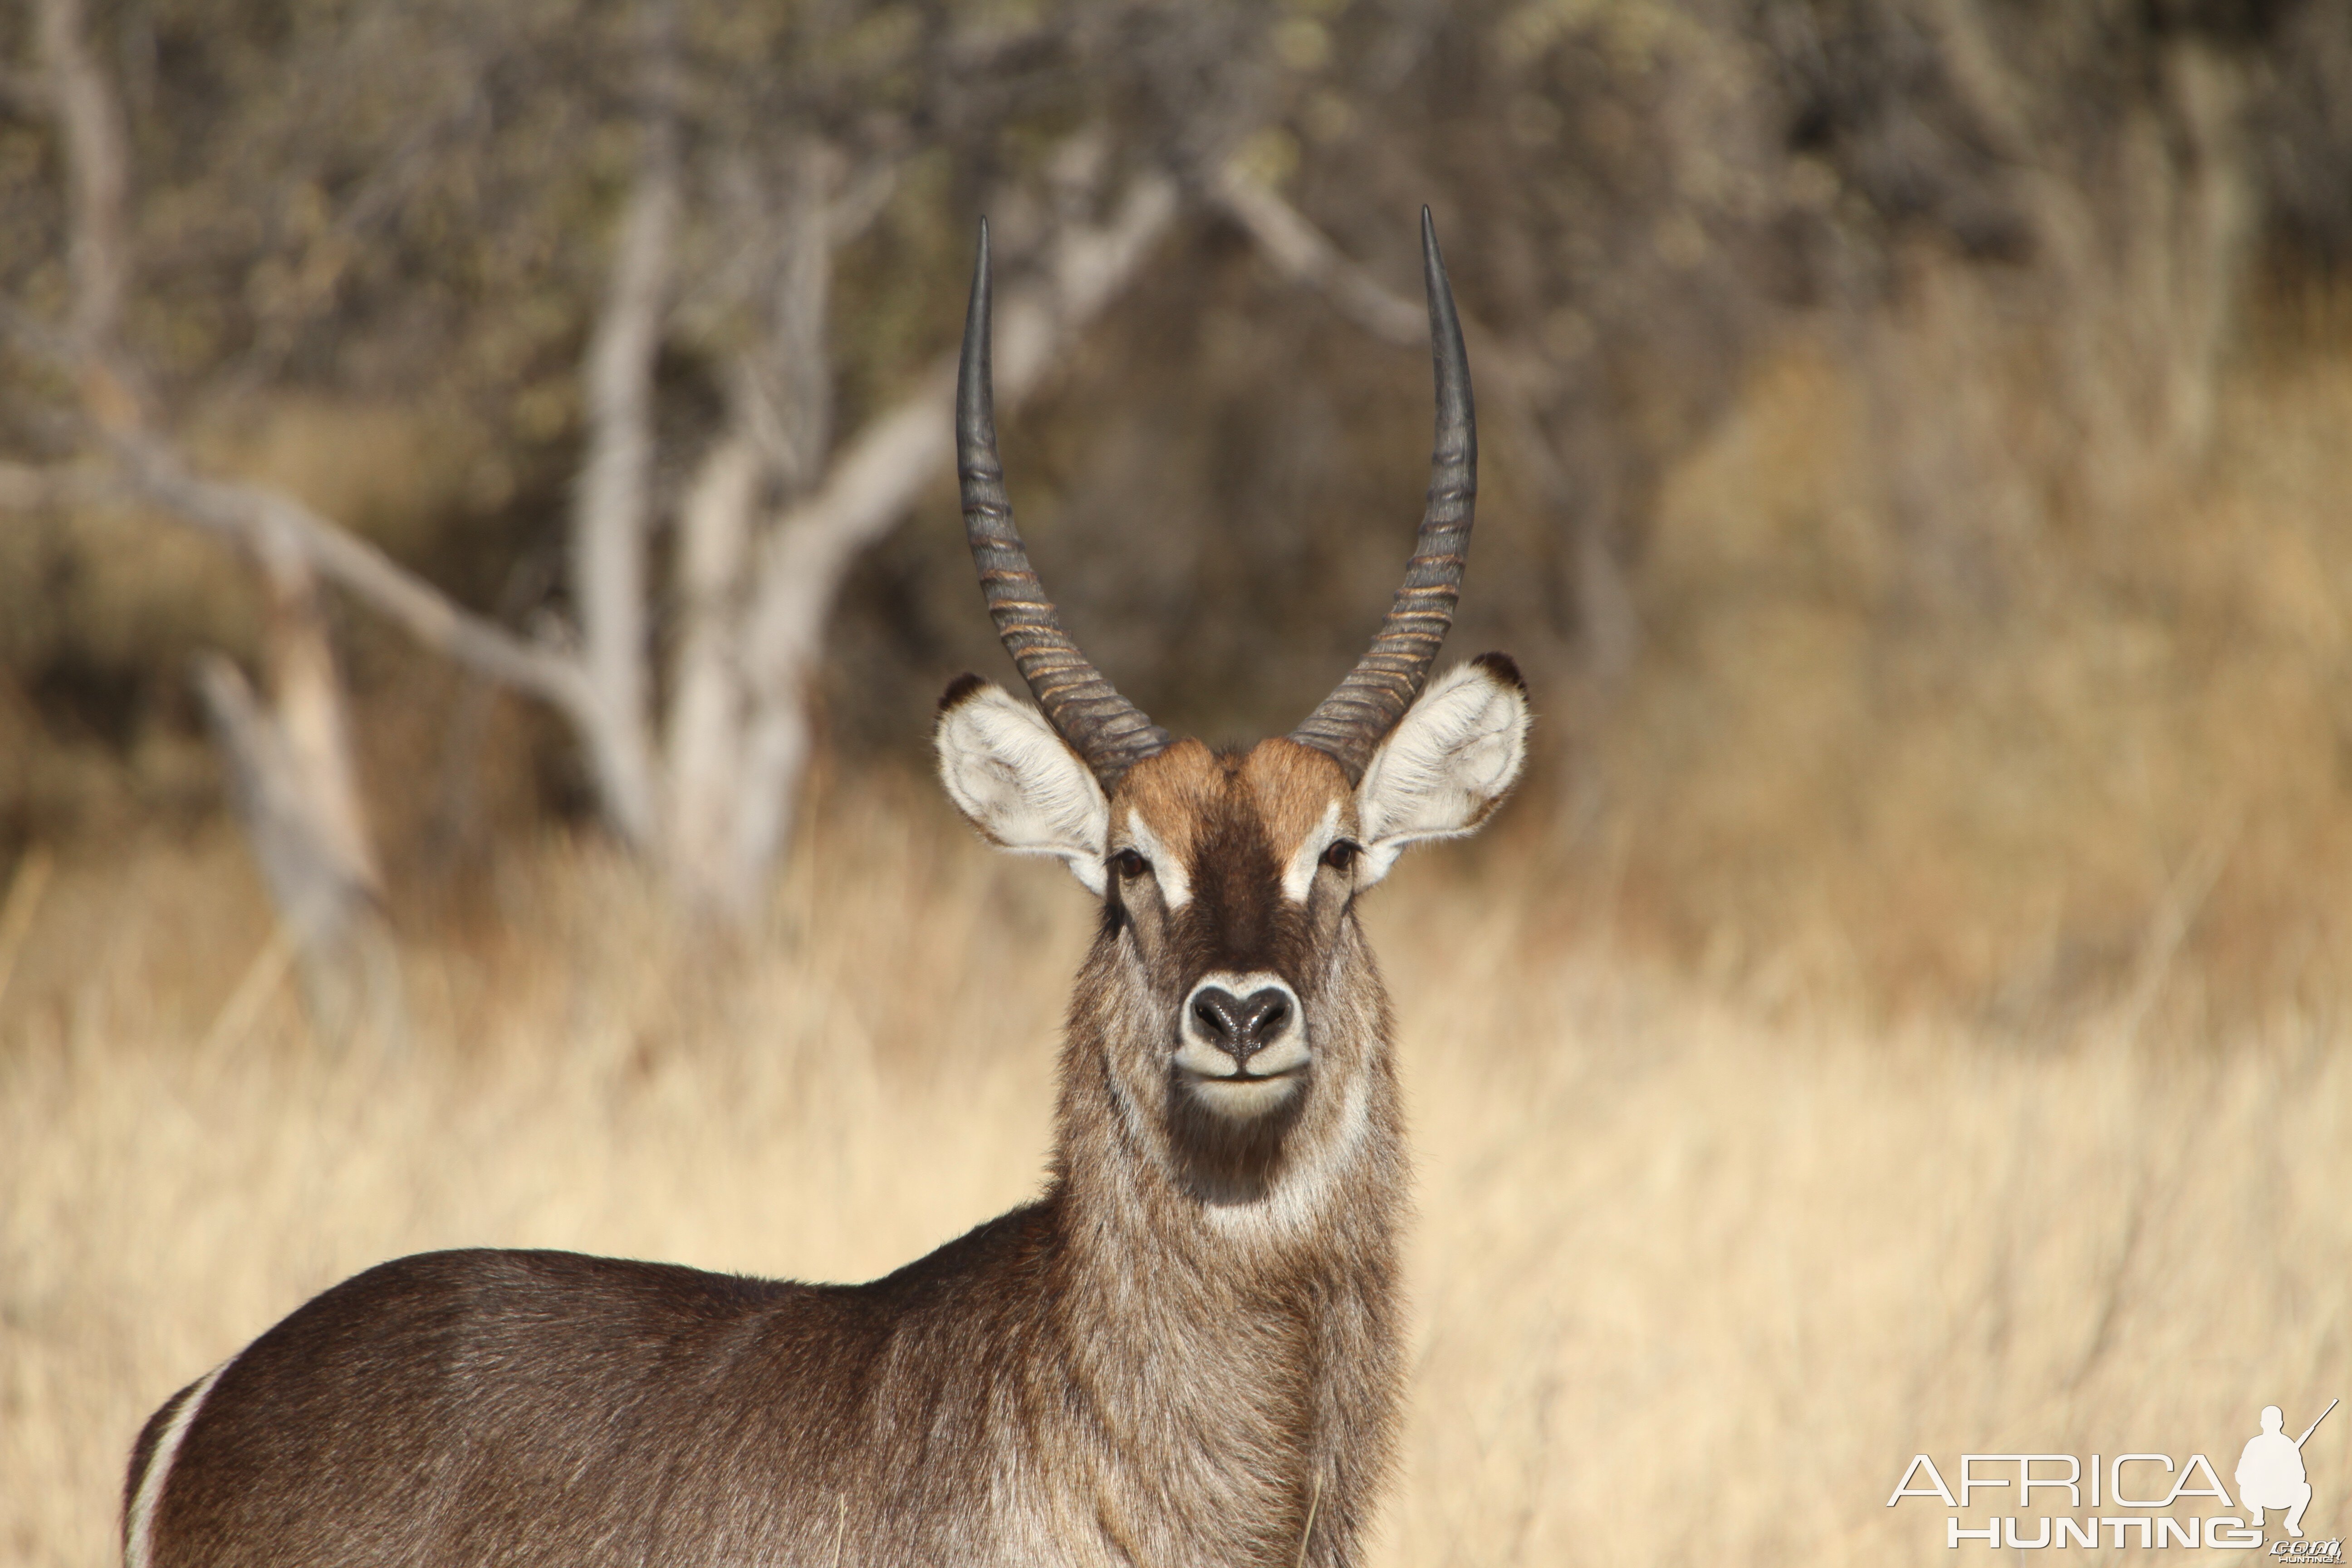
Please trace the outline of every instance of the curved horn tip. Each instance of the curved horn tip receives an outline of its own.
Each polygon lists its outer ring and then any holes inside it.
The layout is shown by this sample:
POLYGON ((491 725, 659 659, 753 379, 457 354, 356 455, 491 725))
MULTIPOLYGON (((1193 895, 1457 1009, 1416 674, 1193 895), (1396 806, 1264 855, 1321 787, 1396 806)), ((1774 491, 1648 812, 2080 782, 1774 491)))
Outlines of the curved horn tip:
POLYGON ((986 219, 982 218, 958 366, 955 412, 960 470, 984 447, 986 456, 993 461, 992 268, 986 219))
POLYGON ((1423 207, 1423 236, 1425 290, 1430 318, 1432 348, 1441 365, 1449 365, 1459 372, 1467 396, 1467 363, 1456 307, 1429 208, 1423 207))

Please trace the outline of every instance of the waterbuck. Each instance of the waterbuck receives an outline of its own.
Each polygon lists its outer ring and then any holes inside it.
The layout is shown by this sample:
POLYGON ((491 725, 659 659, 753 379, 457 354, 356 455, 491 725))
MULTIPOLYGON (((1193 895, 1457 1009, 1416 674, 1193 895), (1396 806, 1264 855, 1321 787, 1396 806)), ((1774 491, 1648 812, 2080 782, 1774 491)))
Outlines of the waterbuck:
POLYGON ((1515 667, 1491 654, 1423 687, 1458 595, 1475 499, 1475 434, 1466 356, 1427 212, 1423 234, 1439 410, 1429 503, 1402 588, 1362 662, 1292 735, 1224 753, 1168 734, 1117 693, 1065 634, 1015 532, 995 448, 990 373, 990 268, 982 227, 955 416, 966 530, 992 616, 1039 707, 968 675, 947 689, 936 723, 939 768, 950 795, 984 836, 1007 849, 1060 857, 1101 903, 1102 921, 1068 1007, 1051 1179, 1045 1194, 878 1280, 857 1286, 789 1284, 548 1251, 449 1251, 388 1262, 321 1294, 154 1413, 135 1444, 125 1490, 125 1562, 147 1564, 1123 1564, 1158 1567, 1352 1563, 1390 1463, 1400 1390, 1397 1240, 1407 1179, 1388 1002, 1353 906, 1410 843, 1470 832, 1512 784, 1523 759, 1528 707, 1515 667))

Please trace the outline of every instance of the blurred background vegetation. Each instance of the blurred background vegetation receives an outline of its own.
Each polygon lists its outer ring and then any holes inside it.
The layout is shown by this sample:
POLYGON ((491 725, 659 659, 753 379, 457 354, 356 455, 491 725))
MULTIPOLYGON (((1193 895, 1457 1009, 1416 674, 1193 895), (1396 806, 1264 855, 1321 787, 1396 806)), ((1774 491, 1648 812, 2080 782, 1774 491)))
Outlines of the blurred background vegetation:
MULTIPOLYGON (((1366 908, 1396 992, 1421 1167, 1411 1428, 1380 1562, 1886 1563, 1944 1553, 1940 1518, 1883 1507, 1911 1452, 2223 1450, 2270 1401, 2305 1421, 2346 1385, 2352 752, 2352 8, 2336 0, 37 0, 0 6, 0 1563, 110 1562, 124 1453, 155 1404, 315 1290, 396 1252, 458 1245, 562 1246, 809 1278, 874 1275, 1034 1191, 1047 1133, 1054 1028, 1089 916, 1057 869, 986 855, 923 776, 935 696, 967 668, 1011 684, 960 538, 943 399, 982 215, 995 246, 1003 454, 1031 552, 1076 636, 1123 690, 1170 727, 1231 741, 1288 729, 1361 651, 1397 583, 1426 479, 1431 394, 1414 219, 1431 206, 1467 323, 1483 433, 1479 526, 1451 657, 1508 648, 1535 687, 1540 752, 1519 796, 1475 843, 1415 858, 1366 908), (320 1050, 375 1027, 400 1051, 320 1050)), ((2352 1496, 2332 1426, 2313 1446, 2315 1491, 2352 1496)))
MULTIPOLYGON (((1425 479, 1429 407, 1413 218, 1431 205, 1470 328, 1485 439, 1479 532, 1453 653, 1508 647, 1536 687, 1544 753, 1499 842, 1563 930, 1625 944, 1753 992, 2041 1020, 2152 992, 2219 1016, 2336 998, 2352 911, 2352 10, 2326 0, 1345 0, 614 5, 593 0, 48 0, 0 16, 0 877, 38 854, 103 858, 217 830, 228 794, 190 669, 213 648, 268 675, 266 574, 136 486, 109 488, 109 433, 128 422, 207 474, 290 497, 533 647, 577 640, 582 499, 599 440, 593 363, 653 167, 666 169, 665 279, 645 354, 644 622, 624 631, 655 711, 677 702, 697 608, 680 530, 715 443, 767 408, 757 531, 773 531, 892 411, 918 406, 959 331, 976 218, 994 221, 1002 276, 1055 280, 1055 237, 1110 226, 1139 190, 1173 199, 1095 315, 1065 334, 1003 439, 1022 526, 1073 630, 1124 690, 1169 726, 1225 740, 1287 729, 1353 660, 1392 592, 1425 479), (70 24, 123 129, 122 284, 106 352, 136 413, 113 418, 77 325, 93 296, 58 17, 70 24)), ((462 914, 518 845, 615 830, 577 725, 332 593, 324 602, 383 903, 395 931, 462 914)), ((815 795, 924 762, 932 699, 962 668, 1011 679, 975 595, 943 463, 848 556, 814 660, 781 669, 811 722, 815 795)))

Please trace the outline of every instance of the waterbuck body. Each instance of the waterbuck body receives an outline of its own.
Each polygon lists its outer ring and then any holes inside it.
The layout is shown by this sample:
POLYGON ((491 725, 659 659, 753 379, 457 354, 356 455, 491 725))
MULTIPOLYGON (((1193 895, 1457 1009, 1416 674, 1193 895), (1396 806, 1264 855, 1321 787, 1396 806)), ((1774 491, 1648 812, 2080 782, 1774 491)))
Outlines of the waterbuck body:
POLYGON ((1045 1194, 871 1284, 794 1285, 554 1252, 454 1251, 391 1261, 323 1293, 157 1412, 139 1438, 125 1489, 125 1562, 146 1564, 1286 1564, 1352 1563, 1390 1461, 1399 1395, 1397 1247, 1406 1175, 1388 1003, 1353 906, 1408 843, 1471 831, 1518 773, 1528 713, 1516 670, 1492 655, 1423 686, 1456 595, 1468 533, 1475 453, 1461 335, 1423 215, 1439 394, 1437 458, 1419 547, 1386 626, 1360 667, 1295 734, 1228 753, 1170 737, 1113 690, 1064 634, 1013 531, 998 468, 988 393, 988 274, 984 229, 958 411, 966 525, 992 615, 1040 707, 967 676, 941 701, 937 748, 950 796, 992 842, 1064 859, 1103 907, 1066 1019, 1052 1175, 1045 1194))

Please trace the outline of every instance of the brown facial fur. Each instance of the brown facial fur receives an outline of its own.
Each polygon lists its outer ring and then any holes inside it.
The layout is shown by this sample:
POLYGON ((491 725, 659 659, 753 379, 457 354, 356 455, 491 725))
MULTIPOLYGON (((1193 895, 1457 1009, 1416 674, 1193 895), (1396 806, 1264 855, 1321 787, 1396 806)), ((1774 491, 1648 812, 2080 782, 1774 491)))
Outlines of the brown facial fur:
MULTIPOLYGON (((1328 822, 1341 839, 1355 831, 1352 791, 1330 757, 1285 739, 1270 739, 1243 752, 1214 753, 1197 741, 1183 741, 1131 769, 1112 799, 1111 851, 1148 847, 1155 863, 1142 874, 1109 876, 1104 933, 1094 958, 1114 986, 1144 1005, 1110 1061, 1126 1098, 1150 1123, 1171 1176, 1194 1198, 1227 1206, 1265 1201, 1311 1152, 1342 1140, 1352 1110, 1343 1090, 1371 1069, 1357 1002, 1380 987, 1351 912, 1352 876, 1318 866, 1303 904, 1286 897, 1283 871, 1328 822), (1301 1092, 1276 1112, 1243 1123, 1211 1113, 1185 1090, 1171 1066, 1185 997, 1208 973, 1272 973, 1289 984, 1301 1001, 1312 1059, 1301 1092)), ((1375 1012, 1373 1028, 1385 1039, 1385 1018, 1375 1012)))
POLYGON ((1197 741, 1185 740, 1131 769, 1112 799, 1112 852, 1150 844, 1178 865, 1155 867, 1150 878, 1111 878, 1109 908, 1141 921, 1153 950, 1156 979, 1186 989, 1209 969, 1272 971, 1304 993, 1324 929, 1351 885, 1346 877, 1318 877, 1306 910, 1287 901, 1280 886, 1284 868, 1335 807, 1341 837, 1355 832, 1353 796, 1339 765, 1328 756, 1286 739, 1274 739, 1242 752, 1215 753, 1197 741), (1173 870, 1191 895, 1182 908, 1170 909, 1166 874, 1173 870))

